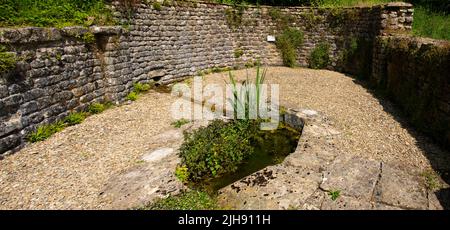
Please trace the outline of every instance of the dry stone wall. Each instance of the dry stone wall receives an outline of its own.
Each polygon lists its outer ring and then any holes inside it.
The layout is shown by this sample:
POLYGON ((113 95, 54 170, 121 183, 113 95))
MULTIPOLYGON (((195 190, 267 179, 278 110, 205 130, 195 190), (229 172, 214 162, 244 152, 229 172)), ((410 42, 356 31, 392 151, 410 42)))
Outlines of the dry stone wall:
POLYGON ((417 127, 444 145, 450 148, 450 42, 430 39, 419 38, 406 35, 380 36, 374 43, 373 65, 373 72, 370 79, 371 83, 393 99, 402 109, 411 122, 417 127))
POLYGON ((363 50, 372 52, 372 40, 376 37, 397 30, 407 31, 411 29, 412 17, 412 6, 405 4, 393 4, 381 6, 338 9, 294 7, 287 8, 265 7, 255 7, 239 8, 225 5, 183 1, 161 6, 158 10, 150 4, 139 4, 131 8, 125 8, 118 2, 111 2, 114 13, 121 26, 111 27, 93 27, 89 28, 73 27, 60 29, 48 28, 38 28, 0 29, 0 45, 4 46, 18 57, 16 68, 0 74, 0 154, 13 151, 23 146, 27 135, 41 125, 60 120, 71 112, 84 110, 93 102, 121 102, 132 89, 135 82, 155 82, 161 84, 170 83, 212 68, 240 68, 260 62, 266 65, 282 65, 281 56, 274 42, 267 41, 268 34, 276 36, 281 32, 278 20, 272 12, 281 12, 289 17, 289 25, 304 31, 304 43, 297 51, 298 56, 297 61, 299 66, 308 66, 308 58, 312 50, 321 42, 329 42, 331 49, 329 54, 331 61, 328 68, 353 73, 372 66, 370 60, 361 64, 356 68, 346 68, 344 57, 352 39, 368 41, 369 46, 363 50), (243 55, 236 55, 240 49, 243 55))

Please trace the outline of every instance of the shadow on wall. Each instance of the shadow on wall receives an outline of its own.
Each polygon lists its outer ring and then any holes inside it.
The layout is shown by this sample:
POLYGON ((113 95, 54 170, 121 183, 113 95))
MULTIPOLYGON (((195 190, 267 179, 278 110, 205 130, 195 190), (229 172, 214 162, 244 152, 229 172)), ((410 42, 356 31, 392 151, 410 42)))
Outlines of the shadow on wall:
MULTIPOLYGON (((398 105, 394 104, 391 100, 374 88, 368 81, 357 79, 353 82, 362 86, 376 98, 383 107, 384 110, 393 116, 396 121, 400 123, 402 127, 406 129, 411 136, 413 136, 416 141, 416 145, 424 152, 426 157, 428 158, 433 168, 447 184, 450 184, 450 152, 441 147, 429 137, 422 132, 417 130, 406 118, 405 113, 398 108, 398 105)), ((442 188, 436 191, 428 191, 429 193, 433 192, 444 209, 450 210, 450 188, 442 188)))

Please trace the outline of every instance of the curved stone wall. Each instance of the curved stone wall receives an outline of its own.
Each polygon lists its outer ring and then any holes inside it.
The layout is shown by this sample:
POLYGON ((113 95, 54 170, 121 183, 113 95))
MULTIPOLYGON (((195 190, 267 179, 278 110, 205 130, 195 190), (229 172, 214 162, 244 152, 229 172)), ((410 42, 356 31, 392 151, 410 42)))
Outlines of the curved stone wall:
POLYGON ((308 57, 316 45, 322 42, 329 42, 331 49, 329 55, 331 60, 330 65, 326 68, 355 74, 372 68, 372 47, 372 42, 376 37, 396 31, 410 31, 412 22, 412 6, 407 4, 391 4, 380 6, 337 9, 297 7, 284 8, 268 7, 255 7, 239 8, 225 5, 182 1, 155 10, 151 4, 139 4, 131 9, 126 9, 117 2, 112 3, 114 14, 122 26, 85 28, 73 27, 60 29, 50 28, 0 28, 0 44, 19 57, 16 68, 0 74, 0 154, 20 148, 25 142, 25 137, 38 126, 60 120, 71 112, 83 110, 93 102, 121 102, 132 89, 134 82, 151 82, 165 84, 198 74, 200 71, 224 68, 242 68, 258 62, 267 65, 282 65, 281 57, 274 42, 267 41, 267 36, 272 35, 276 37, 280 32, 278 19, 273 16, 273 12, 280 12, 284 15, 288 15, 290 25, 304 31, 304 43, 298 51, 298 66, 308 66, 308 57), (343 59, 351 40, 365 40, 369 44, 362 49, 362 56, 369 57, 367 61, 354 65, 343 59), (242 55, 236 55, 238 50, 242 51, 242 55))

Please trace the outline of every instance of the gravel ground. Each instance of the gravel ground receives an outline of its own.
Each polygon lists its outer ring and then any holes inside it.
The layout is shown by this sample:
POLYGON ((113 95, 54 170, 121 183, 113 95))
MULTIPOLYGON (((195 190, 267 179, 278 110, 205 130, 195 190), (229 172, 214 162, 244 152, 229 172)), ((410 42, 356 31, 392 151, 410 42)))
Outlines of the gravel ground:
MULTIPOLYGON (((316 110, 325 113, 344 134, 339 140, 338 147, 345 152, 357 155, 369 157, 373 159, 391 163, 412 170, 422 171, 431 169, 432 165, 448 173, 450 166, 450 154, 431 143, 428 139, 413 131, 398 114, 398 110, 390 103, 384 100, 376 98, 369 90, 356 82, 353 78, 340 73, 324 70, 315 70, 300 68, 270 67, 267 72, 266 83, 273 83, 280 84, 280 103, 286 107, 295 108, 304 108, 316 110)), ((205 82, 222 84, 229 81, 228 73, 219 73, 206 77, 205 82)), ((233 74, 241 80, 248 74, 250 80, 255 79, 256 71, 239 70, 233 74)))
MULTIPOLYGON (((0 209, 102 209, 109 204, 109 200, 104 200, 99 195, 109 178, 139 163, 139 159, 150 147, 148 143, 152 136, 170 127, 171 120, 169 110, 174 99, 168 94, 151 92, 129 105, 125 105, 108 110, 101 114, 89 117, 82 124, 68 128, 43 142, 29 145, 20 151, 0 161, 0 209)), ((324 70, 292 69, 281 67, 271 67, 268 72, 267 83, 280 83, 281 103, 287 107, 296 108, 307 108, 323 112, 331 119, 335 126, 345 132, 337 142, 338 148, 346 152, 379 160, 417 171, 429 170, 432 165, 448 172, 450 154, 438 148, 427 140, 406 127, 402 119, 398 118, 392 105, 376 98, 362 86, 354 82, 352 78, 339 73, 324 70)), ((229 78, 224 72, 205 77, 205 82, 216 82, 222 84, 229 78)), ((235 71, 236 75, 242 77, 246 75, 246 70, 235 71)), ((250 77, 255 76, 250 69, 250 77)))
POLYGON ((107 201, 100 199, 99 194, 110 177, 126 169, 139 163, 139 159, 149 147, 147 141, 156 134, 170 127, 171 120, 169 115, 169 110, 172 100, 168 94, 150 92, 131 104, 113 108, 108 110, 103 113, 89 117, 81 124, 66 129, 43 142, 31 144, 15 154, 8 156, 0 162, 0 209, 100 209, 105 206, 107 201))

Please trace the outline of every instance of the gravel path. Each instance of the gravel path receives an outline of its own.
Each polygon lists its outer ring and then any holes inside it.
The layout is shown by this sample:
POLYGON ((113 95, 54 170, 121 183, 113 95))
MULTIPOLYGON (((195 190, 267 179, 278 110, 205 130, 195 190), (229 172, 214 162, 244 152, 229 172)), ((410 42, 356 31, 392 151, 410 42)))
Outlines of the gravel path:
POLYGON ((119 172, 139 163, 139 158, 149 147, 146 141, 156 134, 168 128, 171 122, 168 112, 172 101, 170 95, 152 92, 143 96, 131 104, 110 109, 101 114, 89 117, 82 124, 68 128, 43 142, 32 144, 18 152, 0 161, 0 209, 99 209, 106 206, 105 201, 100 199, 99 194, 109 178, 119 172))
MULTIPOLYGON (((139 163, 139 158, 150 149, 148 141, 153 136, 170 127, 171 120, 169 110, 174 99, 168 94, 150 92, 129 105, 125 105, 108 110, 101 114, 89 117, 82 124, 68 128, 43 142, 29 145, 20 151, 0 161, 0 209, 100 209, 106 207, 110 201, 102 199, 99 195, 109 178, 139 163)), ((352 78, 339 73, 324 70, 292 69, 280 67, 271 67, 268 72, 268 83, 280 83, 282 105, 294 108, 309 108, 325 113, 344 134, 337 142, 337 146, 345 152, 386 162, 417 171, 425 170, 437 165, 443 170, 448 171, 450 154, 441 150, 422 137, 408 130, 391 111, 395 111, 390 104, 378 100, 362 86, 354 82, 352 78)), ((204 82, 216 82, 222 84, 228 78, 226 73, 208 75, 204 82)), ((246 70, 235 71, 236 76, 245 76, 246 70)))

